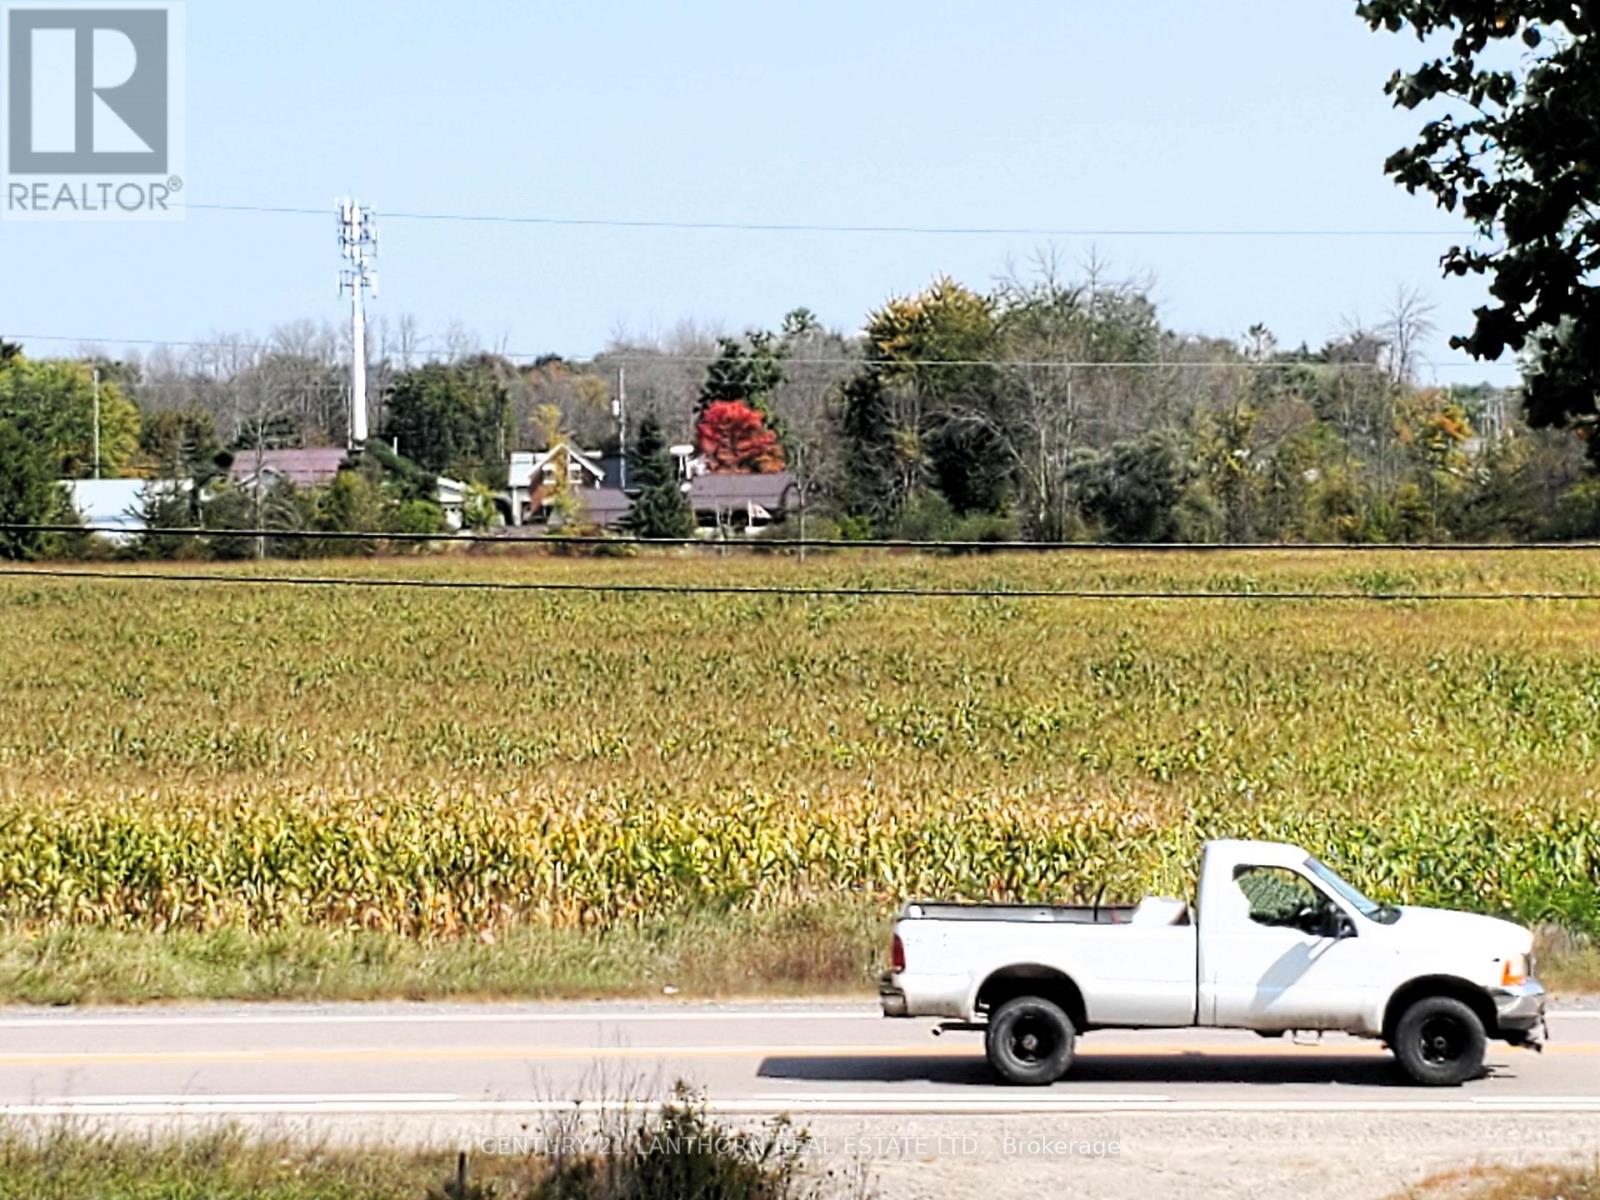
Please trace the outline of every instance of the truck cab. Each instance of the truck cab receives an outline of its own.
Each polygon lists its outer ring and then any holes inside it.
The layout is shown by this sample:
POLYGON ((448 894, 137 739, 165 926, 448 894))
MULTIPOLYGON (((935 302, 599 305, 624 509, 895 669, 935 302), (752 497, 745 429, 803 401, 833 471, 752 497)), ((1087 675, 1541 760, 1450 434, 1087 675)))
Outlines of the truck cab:
POLYGON ((1218 839, 1204 848, 1195 902, 1150 896, 1133 906, 909 904, 894 926, 894 966, 880 990, 886 1016, 943 1016, 957 1026, 984 1029, 991 1062, 1002 1078, 1014 1083, 1048 1083, 1066 1073, 1078 1034, 1105 1028, 1231 1027, 1270 1035, 1299 1030, 1336 1031, 1385 1040, 1414 1082, 1436 1085, 1457 1084, 1481 1072, 1487 1038, 1531 1044, 1544 1017, 1544 991, 1533 976, 1531 931, 1506 921, 1470 913, 1377 904, 1300 847, 1278 843, 1218 839))

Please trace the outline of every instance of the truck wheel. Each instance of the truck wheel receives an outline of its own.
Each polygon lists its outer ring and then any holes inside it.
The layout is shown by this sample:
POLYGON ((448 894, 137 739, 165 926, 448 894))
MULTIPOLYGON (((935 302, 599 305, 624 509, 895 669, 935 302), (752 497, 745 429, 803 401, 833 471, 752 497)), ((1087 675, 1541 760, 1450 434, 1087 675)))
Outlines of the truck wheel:
POLYGON ((1005 1082, 1020 1085, 1048 1085, 1062 1077, 1071 1065, 1076 1030, 1060 1006, 1039 997, 1023 996, 1006 1001, 991 1013, 986 1034, 986 1050, 989 1063, 1005 1082))
POLYGON ((1452 997, 1436 996, 1418 1000, 1406 1009, 1395 1027, 1392 1048, 1401 1066, 1414 1082, 1426 1086, 1457 1086, 1481 1073, 1486 1051, 1486 1035, 1482 1021, 1468 1005, 1452 997))

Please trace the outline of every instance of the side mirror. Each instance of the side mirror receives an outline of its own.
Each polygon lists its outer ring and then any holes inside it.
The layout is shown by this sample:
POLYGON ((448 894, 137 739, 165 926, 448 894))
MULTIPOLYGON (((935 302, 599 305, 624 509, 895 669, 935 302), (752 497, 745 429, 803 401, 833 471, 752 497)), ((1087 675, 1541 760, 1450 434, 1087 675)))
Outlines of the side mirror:
POLYGON ((1337 939, 1356 936, 1357 932, 1353 921, 1346 913, 1338 909, 1329 909, 1325 915, 1324 931, 1326 936, 1337 939))

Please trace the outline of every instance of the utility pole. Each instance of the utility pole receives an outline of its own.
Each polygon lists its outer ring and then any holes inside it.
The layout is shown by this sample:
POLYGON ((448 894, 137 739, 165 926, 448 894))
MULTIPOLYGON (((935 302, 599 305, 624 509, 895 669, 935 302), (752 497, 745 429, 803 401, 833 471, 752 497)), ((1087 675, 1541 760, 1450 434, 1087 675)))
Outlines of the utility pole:
POLYGON ((364 306, 366 292, 370 289, 375 298, 378 292, 378 275, 371 262, 377 255, 378 235, 373 209, 359 206, 352 197, 338 201, 341 253, 347 264, 340 272, 340 295, 348 291, 352 298, 352 359, 348 448, 358 454, 368 437, 366 324, 364 306))
POLYGON ((619 434, 621 449, 620 471, 619 478, 620 487, 625 490, 627 486, 627 460, 628 454, 626 408, 626 365, 620 365, 618 371, 618 395, 613 411, 619 423, 619 434))
POLYGON ((101 478, 100 390, 101 376, 99 368, 95 368, 92 373, 93 385, 93 476, 96 480, 101 478))

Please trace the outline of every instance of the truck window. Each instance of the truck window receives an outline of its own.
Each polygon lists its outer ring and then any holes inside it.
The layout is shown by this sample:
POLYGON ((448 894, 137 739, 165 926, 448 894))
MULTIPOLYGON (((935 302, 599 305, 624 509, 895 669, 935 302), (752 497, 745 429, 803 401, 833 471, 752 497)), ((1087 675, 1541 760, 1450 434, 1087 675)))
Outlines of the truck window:
POLYGON ((1238 867, 1233 880, 1249 902, 1249 919, 1264 926, 1298 928, 1304 927, 1308 915, 1318 912, 1325 903, 1324 897, 1300 873, 1281 867, 1238 867))

